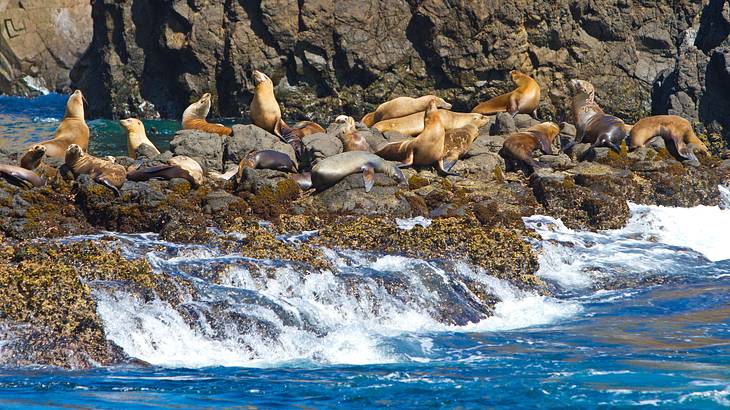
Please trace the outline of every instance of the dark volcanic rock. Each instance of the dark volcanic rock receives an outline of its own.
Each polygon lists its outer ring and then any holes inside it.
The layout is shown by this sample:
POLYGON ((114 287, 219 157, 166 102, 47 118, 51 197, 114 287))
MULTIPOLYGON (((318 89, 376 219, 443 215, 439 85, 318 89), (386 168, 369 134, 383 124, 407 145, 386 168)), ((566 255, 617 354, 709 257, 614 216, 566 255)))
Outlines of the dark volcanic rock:
POLYGON ((182 130, 177 132, 170 144, 171 151, 176 155, 184 155, 190 157, 195 160, 206 170, 223 171, 224 161, 225 138, 219 135, 206 133, 201 131, 191 130, 182 130))
POLYGON ((296 163, 296 156, 292 146, 283 142, 277 137, 261 128, 254 125, 233 125, 233 135, 226 139, 224 162, 238 164, 251 150, 273 150, 285 153, 296 163))

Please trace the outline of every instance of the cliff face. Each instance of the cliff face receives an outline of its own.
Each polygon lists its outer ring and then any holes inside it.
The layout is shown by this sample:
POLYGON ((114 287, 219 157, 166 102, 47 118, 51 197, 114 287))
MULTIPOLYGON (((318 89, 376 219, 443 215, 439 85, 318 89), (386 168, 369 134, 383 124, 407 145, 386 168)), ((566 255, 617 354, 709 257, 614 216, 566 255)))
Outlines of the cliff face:
POLYGON ((559 0, 555 1, 367 0, 229 0, 225 1, 179 0, 95 0, 93 5, 94 35, 92 47, 71 73, 74 81, 90 99, 92 116, 179 116, 188 103, 209 90, 215 94, 214 112, 221 116, 244 116, 251 98, 251 69, 267 71, 279 85, 276 93, 288 116, 321 120, 343 112, 359 115, 390 96, 434 91, 452 100, 457 110, 469 109, 478 101, 512 88, 507 73, 516 68, 533 74, 546 91, 540 110, 541 116, 562 119, 568 106, 566 82, 575 77, 590 79, 597 87, 599 101, 612 113, 632 120, 652 112, 675 111, 712 121, 719 115, 711 108, 703 108, 704 101, 724 92, 706 81, 726 74, 723 46, 728 34, 727 4, 723 1, 693 1, 559 0))
POLYGON ((0 94, 29 95, 44 89, 63 92, 68 91, 70 83, 69 74, 70 70, 86 50, 92 39, 91 3, 87 0, 68 0, 18 1, 0 0, 0 94))

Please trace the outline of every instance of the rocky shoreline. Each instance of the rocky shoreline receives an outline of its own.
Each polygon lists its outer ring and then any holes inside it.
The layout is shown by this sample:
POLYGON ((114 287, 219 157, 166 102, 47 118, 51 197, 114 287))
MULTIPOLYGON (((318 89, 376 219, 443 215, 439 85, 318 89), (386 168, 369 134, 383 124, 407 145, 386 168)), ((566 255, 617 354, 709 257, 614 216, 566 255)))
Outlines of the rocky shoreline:
MULTIPOLYGON (((588 144, 576 144, 567 152, 537 158, 545 166, 530 175, 506 170, 503 159, 497 154, 506 135, 533 125, 537 121, 526 115, 499 114, 484 128, 465 157, 454 168, 461 176, 438 177, 431 168, 403 170, 408 183, 400 184, 378 173, 372 190, 366 194, 361 175, 351 175, 322 193, 303 192, 286 172, 247 168, 239 182, 210 179, 196 189, 186 180, 126 182, 118 195, 84 175, 75 179, 61 174, 51 159, 36 170, 50 181, 45 187, 22 189, 0 180, 0 250, 0 329, 11 342, 2 350, 6 364, 43 364, 75 368, 126 362, 123 352, 106 339, 92 296, 94 289, 116 283, 144 298, 159 298, 173 305, 196 298, 194 289, 180 277, 155 273, 147 260, 125 258, 112 239, 62 239, 80 235, 104 235, 105 231, 128 233, 154 232, 168 242, 205 244, 250 258, 278 260, 296 264, 302 276, 314 271, 334 269, 323 249, 352 249, 378 254, 395 254, 432 260, 460 260, 523 289, 549 295, 550 287, 536 276, 539 250, 535 246, 535 234, 525 228, 521 218, 538 214, 560 218, 569 228, 595 230, 621 228, 630 216, 627 202, 673 206, 719 205, 719 185, 730 185, 730 159, 700 157, 700 162, 675 160, 659 138, 651 145, 629 153, 624 147, 617 153, 605 148, 588 149, 588 144), (432 224, 403 231, 396 224, 396 218, 420 217, 430 218, 432 224), (284 236, 304 232, 314 232, 302 241, 287 241, 284 236)), ((186 130, 179 131, 171 144, 171 151, 143 159, 146 165, 154 165, 174 155, 187 155, 202 163, 206 171, 223 172, 240 160, 240 153, 253 149, 282 148, 278 138, 252 125, 235 125, 229 138, 186 130)), ((489 316, 497 299, 476 283, 467 285, 474 300, 469 310, 451 311, 446 306, 440 314, 442 322, 462 324, 489 316)), ((335 155, 343 148, 332 130, 304 138, 304 161, 335 155)), ((402 137, 396 133, 365 130, 373 145, 402 137)), ((21 151, 7 146, 0 153, 1 163, 15 163, 21 151)), ((560 139, 573 141, 576 127, 563 123, 560 139)), ((115 162, 127 166, 133 159, 121 156, 115 162)))

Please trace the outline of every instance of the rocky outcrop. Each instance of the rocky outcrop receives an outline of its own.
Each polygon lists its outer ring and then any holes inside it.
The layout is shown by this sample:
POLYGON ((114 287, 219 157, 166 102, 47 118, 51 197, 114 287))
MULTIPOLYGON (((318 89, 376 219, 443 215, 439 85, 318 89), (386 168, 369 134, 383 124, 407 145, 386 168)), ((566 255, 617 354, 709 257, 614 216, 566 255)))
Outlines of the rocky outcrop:
POLYGON ((91 43, 93 27, 90 2, 86 0, 55 0, 33 1, 0 1, 0 14, 2 18, 0 29, 0 94, 31 95, 40 92, 54 91, 65 92, 69 90, 70 83, 69 72, 91 43))
POLYGON ((101 0, 94 3, 95 36, 92 47, 74 71, 74 77, 91 102, 92 116, 160 115, 173 118, 202 93, 213 92, 215 114, 227 116, 246 115, 251 97, 250 71, 254 68, 267 72, 278 85, 276 91, 287 118, 305 117, 325 123, 340 112, 357 116, 393 95, 414 95, 434 91, 452 101, 456 110, 470 109, 477 101, 512 88, 507 73, 514 68, 533 73, 546 92, 539 110, 544 117, 564 118, 566 107, 566 81, 573 77, 590 78, 599 91, 598 100, 608 111, 632 120, 652 111, 651 88, 659 74, 676 66, 680 44, 691 41, 699 26, 699 2, 625 2, 584 0, 475 2, 433 0, 419 1, 396 0, 355 2, 264 0, 253 2, 195 2, 151 0, 101 0))

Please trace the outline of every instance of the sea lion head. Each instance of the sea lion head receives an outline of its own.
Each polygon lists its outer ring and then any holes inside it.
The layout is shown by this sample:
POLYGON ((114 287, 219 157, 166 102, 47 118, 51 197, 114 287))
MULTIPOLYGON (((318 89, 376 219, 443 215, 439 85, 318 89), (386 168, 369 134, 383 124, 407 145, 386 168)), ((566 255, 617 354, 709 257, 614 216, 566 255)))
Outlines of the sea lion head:
POLYGON ((593 99, 595 93, 595 89, 593 85, 589 82, 584 80, 575 79, 571 79, 569 83, 569 87, 574 95, 585 94, 588 98, 593 99))
POLYGON ((82 158, 84 154, 83 149, 79 145, 75 144, 70 144, 66 150, 65 159, 65 164, 72 164, 79 160, 78 159, 82 158))
POLYGON ((619 135, 619 138, 613 137, 611 136, 614 135, 601 134, 596 140, 592 147, 607 147, 618 153, 620 150, 620 145, 621 141, 619 135))
POLYGON ((255 87, 257 88, 262 85, 270 84, 273 85, 272 80, 265 74, 257 70, 254 70, 253 73, 252 77, 254 82, 255 87))
POLYGON ((544 122, 529 128, 528 130, 538 131, 542 133, 547 136, 548 140, 552 143, 552 142, 559 133, 560 132, 560 128, 556 123, 552 122, 544 122))
POLYGON ((444 100, 444 99, 439 97, 433 96, 433 100, 437 101, 436 102, 437 108, 439 108, 449 110, 452 108, 452 105, 444 100))
POLYGON ((511 69, 510 74, 511 79, 515 84, 520 85, 526 80, 530 78, 529 76, 525 74, 518 70, 512 70, 511 69))
POLYGON ((210 110, 211 104, 211 93, 204 93, 198 101, 190 105, 189 109, 191 114, 193 114, 202 119, 206 118, 210 110))
POLYGON ((141 130, 143 131, 144 130, 144 126, 142 122, 138 119, 134 118, 126 118, 128 119, 123 119, 119 121, 120 125, 124 128, 129 132, 137 132, 141 130))
POLYGON ((75 90, 70 96, 67 102, 65 113, 65 117, 84 118, 84 105, 83 107, 84 100, 84 96, 80 90, 75 90))
POLYGON ((489 123, 490 119, 489 117, 481 114, 476 113, 472 113, 471 125, 473 125, 477 128, 480 128, 484 126, 488 123, 489 123))
POLYGON ((46 154, 47 149, 44 145, 36 144, 31 147, 28 151, 32 156, 33 159, 38 159, 42 157, 46 154))

